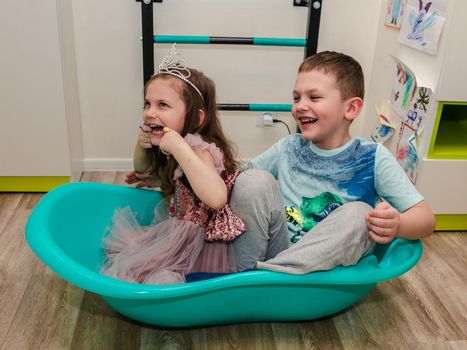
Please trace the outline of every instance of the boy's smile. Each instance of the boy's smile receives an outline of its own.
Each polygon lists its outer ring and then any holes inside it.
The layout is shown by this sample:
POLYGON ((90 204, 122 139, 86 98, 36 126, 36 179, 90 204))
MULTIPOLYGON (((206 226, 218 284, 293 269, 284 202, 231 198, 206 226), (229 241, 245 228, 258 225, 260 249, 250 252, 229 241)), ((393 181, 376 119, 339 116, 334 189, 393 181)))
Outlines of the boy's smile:
POLYGON ((313 70, 306 72, 302 72, 298 74, 293 93, 293 99, 292 114, 301 132, 304 139, 311 141, 318 147, 322 149, 332 149, 340 147, 350 140, 349 129, 350 121, 353 117, 349 119, 347 113, 349 106, 349 101, 343 101, 335 79, 332 74, 328 74, 322 71, 313 70))
POLYGON ((300 123, 305 126, 309 124, 311 124, 315 123, 318 119, 313 117, 300 117, 302 118, 298 118, 300 119, 300 123))

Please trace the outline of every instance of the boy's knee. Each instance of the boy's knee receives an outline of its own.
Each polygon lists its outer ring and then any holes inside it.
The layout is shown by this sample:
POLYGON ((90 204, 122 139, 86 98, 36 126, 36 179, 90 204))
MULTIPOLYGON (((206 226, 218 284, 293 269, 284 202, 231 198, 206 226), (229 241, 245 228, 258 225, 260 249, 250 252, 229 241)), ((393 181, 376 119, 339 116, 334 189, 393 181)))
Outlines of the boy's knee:
POLYGON ((374 208, 371 207, 371 206, 364 202, 358 201, 354 202, 350 202, 346 203, 342 206, 351 217, 366 217, 367 213, 374 208))
POLYGON ((272 175, 264 170, 256 169, 249 169, 239 174, 235 182, 232 192, 232 200, 235 202, 244 202, 246 198, 251 203, 251 199, 266 200, 266 196, 275 190, 278 192, 278 187, 276 181, 272 175))
POLYGON ((242 189, 247 191, 252 190, 257 190, 261 188, 265 189, 270 188, 271 185, 276 185, 276 182, 274 178, 269 172, 259 169, 248 169, 248 170, 241 172, 237 178, 234 187, 241 187, 242 189))
POLYGON ((374 242, 368 237, 368 229, 366 219, 367 213, 373 208, 365 202, 349 202, 340 207, 342 210, 343 219, 347 229, 343 230, 344 238, 343 246, 345 246, 345 254, 342 261, 339 263, 345 266, 354 265, 363 256, 369 253, 374 246, 374 242))
POLYGON ((348 202, 341 206, 338 210, 339 210, 342 222, 345 222, 348 226, 353 228, 355 232, 360 232, 365 235, 367 235, 367 228, 366 219, 367 213, 373 208, 365 202, 355 201, 357 202, 348 202))

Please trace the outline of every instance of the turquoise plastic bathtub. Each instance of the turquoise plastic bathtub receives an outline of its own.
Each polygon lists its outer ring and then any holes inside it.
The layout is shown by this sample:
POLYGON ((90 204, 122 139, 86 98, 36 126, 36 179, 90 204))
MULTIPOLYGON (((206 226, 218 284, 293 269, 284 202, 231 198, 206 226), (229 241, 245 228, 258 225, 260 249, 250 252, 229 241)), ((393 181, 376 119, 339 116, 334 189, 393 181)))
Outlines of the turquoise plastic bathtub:
POLYGON ((333 314, 351 305, 369 293, 379 282, 400 276, 414 266, 422 255, 422 242, 398 239, 387 245, 378 245, 373 255, 365 257, 357 265, 350 267, 338 267, 330 271, 316 272, 304 275, 292 275, 267 271, 250 271, 176 285, 141 285, 118 280, 97 273, 103 258, 101 239, 106 227, 111 221, 115 208, 130 205, 139 215, 140 223, 147 224, 151 222, 153 208, 161 198, 160 193, 156 191, 96 183, 74 183, 61 186, 46 194, 33 210, 26 228, 26 238, 33 251, 47 266, 67 281, 87 291, 98 294, 114 309, 127 317, 150 324, 174 327, 260 321, 287 321, 316 319, 333 314))

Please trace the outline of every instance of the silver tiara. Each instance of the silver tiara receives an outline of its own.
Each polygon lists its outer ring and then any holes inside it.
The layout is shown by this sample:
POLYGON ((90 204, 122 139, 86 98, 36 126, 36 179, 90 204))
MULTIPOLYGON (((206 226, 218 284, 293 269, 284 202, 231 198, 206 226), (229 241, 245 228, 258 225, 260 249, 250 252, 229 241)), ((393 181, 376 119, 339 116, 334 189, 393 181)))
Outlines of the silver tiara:
POLYGON ((184 81, 196 90, 196 91, 204 102, 203 96, 199 89, 189 80, 191 73, 187 66, 186 62, 182 59, 180 53, 176 53, 176 44, 174 43, 170 49, 166 57, 164 57, 157 70, 154 75, 164 74, 168 74, 178 78, 184 81))

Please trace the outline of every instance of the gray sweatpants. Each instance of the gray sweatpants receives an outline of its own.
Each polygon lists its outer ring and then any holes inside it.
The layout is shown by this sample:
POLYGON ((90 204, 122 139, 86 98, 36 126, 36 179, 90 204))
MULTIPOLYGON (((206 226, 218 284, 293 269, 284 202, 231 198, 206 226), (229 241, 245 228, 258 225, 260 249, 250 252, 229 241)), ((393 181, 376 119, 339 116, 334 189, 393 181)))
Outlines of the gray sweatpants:
POLYGON ((238 271, 255 268, 257 260, 264 261, 272 258, 289 247, 291 243, 289 237, 285 215, 283 202, 278 185, 276 181, 271 174, 265 171, 256 169, 250 169, 239 174, 232 190, 230 201, 230 205, 233 210, 242 217, 247 231, 233 241, 233 247, 236 258, 238 271))
POLYGON ((291 247, 282 198, 276 181, 270 174, 262 170, 250 169, 240 174, 235 183, 231 198, 230 205, 244 220, 247 231, 233 242, 237 263, 237 269, 242 270, 252 268, 264 269, 295 274, 301 274, 321 270, 328 270, 340 265, 346 266, 354 264, 374 247, 374 242, 369 238, 365 218, 371 207, 364 202, 355 202, 347 203, 335 210, 325 219, 304 235, 298 242, 291 247))

